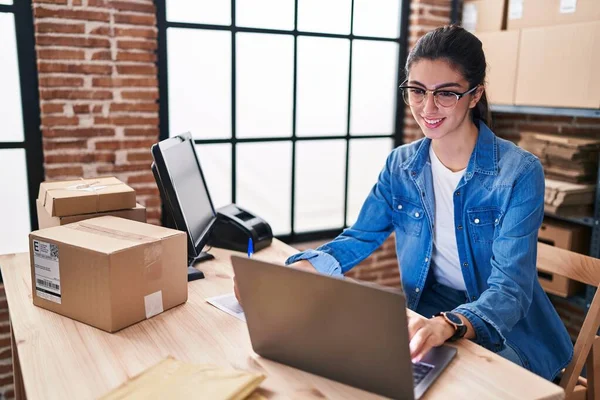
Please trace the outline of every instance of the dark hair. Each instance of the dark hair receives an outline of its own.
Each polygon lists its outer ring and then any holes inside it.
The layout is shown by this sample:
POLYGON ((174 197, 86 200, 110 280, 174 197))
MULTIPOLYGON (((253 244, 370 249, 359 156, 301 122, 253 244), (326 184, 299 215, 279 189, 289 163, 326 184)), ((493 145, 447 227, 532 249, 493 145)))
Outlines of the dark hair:
MULTIPOLYGON (((435 60, 442 59, 461 72, 469 84, 469 90, 478 84, 484 85, 487 65, 481 42, 476 36, 457 25, 447 25, 429 32, 419 39, 408 55, 405 70, 406 78, 408 76, 411 66, 416 62, 422 59, 435 60)), ((485 90, 472 112, 473 120, 482 120, 489 125, 490 114, 485 90)))

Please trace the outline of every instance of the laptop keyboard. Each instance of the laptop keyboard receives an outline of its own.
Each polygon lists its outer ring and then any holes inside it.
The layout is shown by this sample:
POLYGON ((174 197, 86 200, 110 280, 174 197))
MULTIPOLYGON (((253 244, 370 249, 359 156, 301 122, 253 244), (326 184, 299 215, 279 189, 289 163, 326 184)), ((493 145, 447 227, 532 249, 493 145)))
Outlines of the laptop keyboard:
POLYGON ((433 365, 428 364, 420 362, 418 363, 414 363, 412 364, 413 370, 413 378, 414 386, 417 386, 434 367, 433 365))

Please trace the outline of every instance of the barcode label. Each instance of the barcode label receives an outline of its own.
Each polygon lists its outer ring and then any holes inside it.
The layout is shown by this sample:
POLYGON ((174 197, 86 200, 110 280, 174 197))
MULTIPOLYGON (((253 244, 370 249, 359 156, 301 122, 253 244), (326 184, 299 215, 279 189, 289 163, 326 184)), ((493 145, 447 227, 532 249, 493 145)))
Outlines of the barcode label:
POLYGON ((35 277, 36 295, 41 298, 60 304, 62 295, 61 290, 59 262, 59 249, 58 245, 33 239, 33 255, 35 270, 35 277))
POLYGON ((561 0, 560 3, 560 13, 575 13, 577 8, 577 0, 561 0))
POLYGON ((47 287, 48 288, 56 290, 60 290, 60 286, 51 282, 51 281, 46 280, 42 279, 38 279, 36 280, 38 285, 47 287))

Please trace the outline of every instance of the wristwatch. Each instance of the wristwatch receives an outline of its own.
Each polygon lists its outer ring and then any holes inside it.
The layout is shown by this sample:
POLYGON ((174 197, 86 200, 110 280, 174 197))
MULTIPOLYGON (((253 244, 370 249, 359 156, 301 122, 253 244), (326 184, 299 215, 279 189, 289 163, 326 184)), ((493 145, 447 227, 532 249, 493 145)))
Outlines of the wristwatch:
POLYGON ((460 317, 455 313, 451 312, 440 312, 433 317, 442 316, 446 322, 453 326, 455 330, 454 334, 447 341, 455 341, 459 339, 464 337, 467 331, 467 327, 462 321, 460 317))

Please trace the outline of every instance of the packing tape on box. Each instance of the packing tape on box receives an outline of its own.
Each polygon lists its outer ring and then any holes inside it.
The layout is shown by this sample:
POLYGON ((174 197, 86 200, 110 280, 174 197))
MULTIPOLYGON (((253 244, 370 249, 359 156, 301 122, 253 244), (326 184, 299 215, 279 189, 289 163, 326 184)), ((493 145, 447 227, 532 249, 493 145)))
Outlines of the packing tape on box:
POLYGON ((124 185, 126 184, 122 182, 114 183, 106 183, 99 185, 100 182, 97 180, 87 183, 86 183, 84 178, 80 178, 82 182, 77 184, 71 185, 66 187, 52 188, 46 189, 44 194, 43 205, 46 206, 47 201, 49 193, 55 191, 67 190, 68 191, 85 192, 96 193, 96 203, 95 210, 98 211, 100 204, 100 194, 98 192, 108 187, 124 185))
POLYGON ((82 183, 66 187, 66 190, 74 191, 78 191, 95 192, 105 188, 110 185, 99 185, 100 181, 93 181, 95 182, 87 183, 82 183))
POLYGON ((144 248, 144 268, 145 277, 149 280, 156 280, 162 278, 162 241, 158 239, 143 235, 120 231, 106 227, 102 227, 84 222, 69 224, 63 226, 66 228, 112 238, 131 241, 141 243, 150 244, 144 248))

